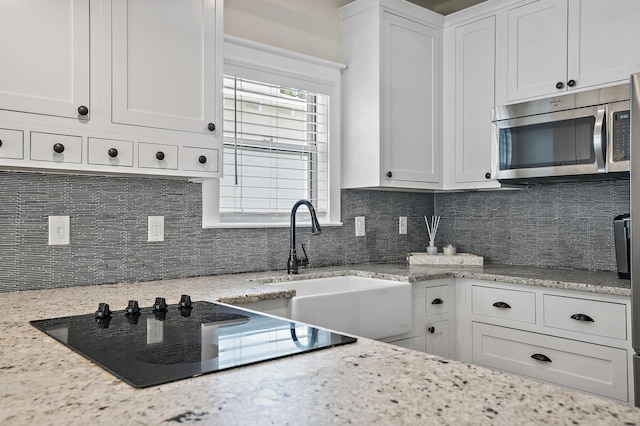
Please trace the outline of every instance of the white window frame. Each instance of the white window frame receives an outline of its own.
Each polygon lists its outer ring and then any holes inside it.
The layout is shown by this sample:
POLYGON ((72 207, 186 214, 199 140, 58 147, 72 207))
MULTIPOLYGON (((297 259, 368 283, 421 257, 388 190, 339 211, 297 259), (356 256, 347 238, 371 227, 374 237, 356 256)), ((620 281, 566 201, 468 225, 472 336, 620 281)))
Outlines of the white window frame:
MULTIPOLYGON (((346 66, 337 63, 227 35, 224 36, 224 73, 236 77, 296 88, 329 95, 329 108, 330 112, 328 134, 329 139, 328 150, 328 188, 327 211, 317 216, 322 226, 341 226, 340 215, 340 195, 341 145, 340 141, 341 97, 341 72, 346 66)), ((286 227, 290 225, 289 220, 265 218, 239 214, 233 215, 220 215, 219 204, 219 179, 203 179, 202 184, 202 228, 253 228, 286 227)))

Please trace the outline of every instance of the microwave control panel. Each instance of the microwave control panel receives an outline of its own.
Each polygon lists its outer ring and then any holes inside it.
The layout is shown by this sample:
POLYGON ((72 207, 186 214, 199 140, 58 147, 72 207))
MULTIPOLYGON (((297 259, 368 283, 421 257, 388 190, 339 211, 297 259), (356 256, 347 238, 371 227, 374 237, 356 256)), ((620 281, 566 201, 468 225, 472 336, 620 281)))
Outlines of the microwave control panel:
POLYGON ((612 139, 613 149, 612 162, 629 161, 630 157, 630 113, 629 109, 624 111, 617 111, 612 114, 612 139))

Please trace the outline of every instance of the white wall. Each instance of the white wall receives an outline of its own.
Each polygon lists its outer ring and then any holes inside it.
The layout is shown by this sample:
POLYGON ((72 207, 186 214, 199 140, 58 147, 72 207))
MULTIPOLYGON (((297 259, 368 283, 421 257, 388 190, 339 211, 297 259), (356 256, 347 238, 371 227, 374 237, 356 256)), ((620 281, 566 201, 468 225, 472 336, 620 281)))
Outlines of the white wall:
POLYGON ((338 7, 350 2, 350 0, 224 0, 224 32, 227 34, 337 62, 341 62, 342 56, 342 21, 337 11, 338 7))

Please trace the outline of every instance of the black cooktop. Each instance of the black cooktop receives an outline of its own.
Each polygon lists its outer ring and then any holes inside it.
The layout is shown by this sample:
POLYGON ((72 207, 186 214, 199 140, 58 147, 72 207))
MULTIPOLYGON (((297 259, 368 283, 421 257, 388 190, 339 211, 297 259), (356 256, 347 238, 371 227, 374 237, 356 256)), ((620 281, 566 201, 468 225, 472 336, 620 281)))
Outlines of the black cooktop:
POLYGON ((183 296, 179 304, 168 305, 159 297, 151 308, 139 308, 137 302, 131 301, 125 310, 111 312, 107 304, 101 303, 97 312, 89 314, 42 320, 31 321, 32 325, 59 341, 130 385, 137 388, 143 388, 277 358, 355 342, 354 338, 287 320, 273 317, 218 303, 202 302, 191 302, 189 296, 183 296))

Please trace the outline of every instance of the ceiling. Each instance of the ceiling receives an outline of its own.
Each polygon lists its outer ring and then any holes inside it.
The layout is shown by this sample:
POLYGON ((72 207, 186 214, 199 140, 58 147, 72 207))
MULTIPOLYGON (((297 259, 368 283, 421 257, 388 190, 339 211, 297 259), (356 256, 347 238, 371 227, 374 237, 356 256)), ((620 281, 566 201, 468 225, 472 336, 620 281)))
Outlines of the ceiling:
MULTIPOLYGON (((434 11, 444 15, 450 14, 486 1, 487 0, 407 0, 410 2, 434 11)), ((355 0, 337 0, 337 6, 340 7, 355 0)))

